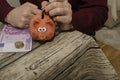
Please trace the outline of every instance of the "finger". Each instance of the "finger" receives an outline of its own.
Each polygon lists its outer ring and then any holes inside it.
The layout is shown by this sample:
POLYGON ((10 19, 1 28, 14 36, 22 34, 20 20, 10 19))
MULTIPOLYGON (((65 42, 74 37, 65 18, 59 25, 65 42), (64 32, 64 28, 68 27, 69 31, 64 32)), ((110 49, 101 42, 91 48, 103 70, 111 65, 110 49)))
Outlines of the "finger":
POLYGON ((27 11, 23 13, 22 17, 23 17, 22 21, 25 21, 25 19, 31 20, 37 13, 37 11, 35 14, 35 12, 31 10, 32 11, 27 11))
POLYGON ((38 14, 42 12, 40 9, 31 9, 31 13, 34 15, 38 14))
POLYGON ((24 18, 29 18, 29 19, 33 17, 34 15, 33 13, 32 15, 32 10, 30 11, 24 12, 23 15, 24 18))
POLYGON ((49 12, 50 17, 51 16, 58 16, 65 15, 66 14, 66 10, 63 9, 65 8, 56 8, 52 10, 49 12))
POLYGON ((47 6, 45 7, 45 11, 48 12, 53 9, 59 7, 64 7, 63 3, 62 5, 61 2, 53 2, 51 3, 47 6))
POLYGON ((27 5, 33 8, 37 8, 39 7, 29 2, 26 2, 25 5, 27 5))
POLYGON ((72 17, 70 16, 57 16, 53 18, 55 22, 66 23, 70 23, 72 19, 72 17))
POLYGON ((43 1, 41 4, 41 9, 44 10, 44 8, 50 3, 47 1, 43 1))
POLYGON ((40 9, 37 9, 39 8, 35 5, 31 3, 28 2, 22 5, 24 9, 25 7, 26 11, 25 13, 30 13, 34 14, 41 13, 40 9))

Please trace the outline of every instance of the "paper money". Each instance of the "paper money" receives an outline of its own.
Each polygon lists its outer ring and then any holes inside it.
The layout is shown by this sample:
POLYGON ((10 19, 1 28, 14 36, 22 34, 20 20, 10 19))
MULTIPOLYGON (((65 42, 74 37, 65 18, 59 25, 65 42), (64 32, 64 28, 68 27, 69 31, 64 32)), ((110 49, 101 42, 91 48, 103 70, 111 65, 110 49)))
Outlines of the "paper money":
POLYGON ((9 25, 4 25, 4 29, 3 27, 0 37, 0 52, 21 52, 30 51, 32 47, 32 38, 30 34, 28 29, 22 29, 14 28, 13 26, 9 25))

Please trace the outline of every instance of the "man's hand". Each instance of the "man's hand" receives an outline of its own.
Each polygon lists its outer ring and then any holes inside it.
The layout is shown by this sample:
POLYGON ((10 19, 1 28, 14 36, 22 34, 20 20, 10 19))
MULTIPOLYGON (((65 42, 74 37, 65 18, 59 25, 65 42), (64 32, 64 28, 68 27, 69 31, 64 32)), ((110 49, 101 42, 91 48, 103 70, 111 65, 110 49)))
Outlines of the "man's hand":
POLYGON ((31 20, 34 15, 36 15, 36 14, 41 12, 41 10, 39 10, 37 6, 32 4, 28 2, 24 4, 19 7, 14 8, 13 10, 9 12, 5 19, 6 22, 16 27, 21 28, 25 28, 29 27, 30 20, 31 20))
POLYGON ((72 18, 72 11, 70 3, 66 0, 49 0, 49 2, 45 1, 42 2, 42 9, 44 9, 46 13, 47 13, 52 17, 54 21, 59 23, 62 25, 60 26, 62 30, 68 30, 72 28, 68 26, 72 25, 71 24, 72 18))

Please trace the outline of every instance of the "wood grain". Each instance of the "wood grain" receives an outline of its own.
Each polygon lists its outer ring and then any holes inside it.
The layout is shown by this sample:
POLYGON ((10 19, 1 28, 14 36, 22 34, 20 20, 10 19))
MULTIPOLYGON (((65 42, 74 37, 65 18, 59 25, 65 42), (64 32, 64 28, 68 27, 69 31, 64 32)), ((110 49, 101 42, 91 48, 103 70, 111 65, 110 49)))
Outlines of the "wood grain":
POLYGON ((120 76, 120 51, 114 48, 109 45, 105 45, 107 44, 101 42, 97 42, 100 46, 104 53, 107 57, 108 59, 111 63, 115 69, 119 76, 120 76))
POLYGON ((72 31, 74 32, 64 32, 55 37, 56 38, 52 41, 42 44, 38 42, 34 42, 33 49, 31 52, 25 53, 11 53, 1 54, 0 65, 4 65, 6 66, 2 66, 0 70, 0 80, 97 80, 95 79, 102 80, 117 80, 118 78, 116 73, 114 69, 103 53, 98 46, 92 37, 89 36, 81 33, 77 31, 72 31))
POLYGON ((74 80, 119 80, 119 76, 118 78, 117 74, 112 74, 115 73, 116 73, 111 65, 107 59, 106 61, 106 58, 104 54, 101 53, 103 53, 100 48, 96 48, 92 47, 93 48, 89 48, 85 53, 84 51, 84 55, 77 58, 75 62, 68 68, 65 71, 55 78, 55 80, 73 80, 73 76, 74 78, 74 80))

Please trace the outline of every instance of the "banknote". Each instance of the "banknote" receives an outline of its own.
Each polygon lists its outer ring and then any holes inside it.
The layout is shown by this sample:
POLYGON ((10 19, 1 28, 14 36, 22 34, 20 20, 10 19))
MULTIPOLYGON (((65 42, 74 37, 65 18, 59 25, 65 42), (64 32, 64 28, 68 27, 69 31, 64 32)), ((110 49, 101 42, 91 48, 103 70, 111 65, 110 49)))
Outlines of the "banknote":
POLYGON ((32 47, 32 38, 30 34, 28 29, 22 29, 14 28, 13 26, 5 24, 1 32, 0 37, 0 52, 21 52, 30 51, 32 47))

